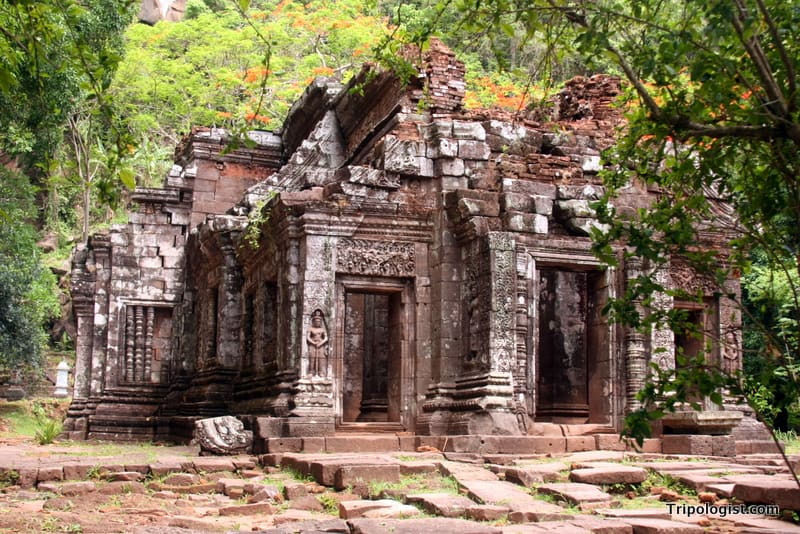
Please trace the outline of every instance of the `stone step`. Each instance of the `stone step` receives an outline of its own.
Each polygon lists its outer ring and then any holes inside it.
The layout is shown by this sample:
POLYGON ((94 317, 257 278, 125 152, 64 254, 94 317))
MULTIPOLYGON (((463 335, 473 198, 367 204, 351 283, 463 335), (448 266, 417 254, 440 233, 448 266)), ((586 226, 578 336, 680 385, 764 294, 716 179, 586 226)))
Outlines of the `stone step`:
MULTIPOLYGON (((372 453, 393 452, 416 452, 419 448, 452 453, 468 453, 482 455, 514 455, 521 458, 527 455, 564 454, 602 450, 609 452, 634 450, 619 441, 619 434, 563 434, 559 432, 546 435, 505 436, 485 435, 417 436, 403 433, 374 433, 370 434, 346 433, 323 437, 312 436, 304 437, 258 437, 253 441, 256 453, 331 453, 354 452, 372 453)), ((648 440, 646 452, 655 453, 661 452, 659 439, 648 440)))

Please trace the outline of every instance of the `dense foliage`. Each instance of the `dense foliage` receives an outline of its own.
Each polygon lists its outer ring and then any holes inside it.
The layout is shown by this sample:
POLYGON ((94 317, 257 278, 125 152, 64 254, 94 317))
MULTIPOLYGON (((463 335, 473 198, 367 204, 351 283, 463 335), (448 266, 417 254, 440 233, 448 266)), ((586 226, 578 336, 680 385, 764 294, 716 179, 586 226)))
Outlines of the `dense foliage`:
POLYGON ((41 258, 36 245, 37 233, 33 223, 37 214, 34 199, 35 192, 23 174, 0 167, 0 369, 19 369, 23 365, 39 365, 45 341, 43 327, 48 320, 59 313, 58 295, 54 275, 40 263, 41 258))

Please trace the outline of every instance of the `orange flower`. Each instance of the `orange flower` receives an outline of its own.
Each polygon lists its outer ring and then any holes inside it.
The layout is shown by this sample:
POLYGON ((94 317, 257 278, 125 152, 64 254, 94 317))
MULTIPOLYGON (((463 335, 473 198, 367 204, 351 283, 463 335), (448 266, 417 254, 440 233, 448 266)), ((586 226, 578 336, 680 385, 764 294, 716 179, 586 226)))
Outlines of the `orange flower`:
POLYGON ((334 70, 332 68, 328 67, 316 67, 312 70, 312 74, 316 76, 330 76, 334 74, 334 70))
POLYGON ((261 81, 263 78, 271 73, 266 67, 262 66, 252 67, 246 70, 244 80, 247 83, 253 83, 261 81))

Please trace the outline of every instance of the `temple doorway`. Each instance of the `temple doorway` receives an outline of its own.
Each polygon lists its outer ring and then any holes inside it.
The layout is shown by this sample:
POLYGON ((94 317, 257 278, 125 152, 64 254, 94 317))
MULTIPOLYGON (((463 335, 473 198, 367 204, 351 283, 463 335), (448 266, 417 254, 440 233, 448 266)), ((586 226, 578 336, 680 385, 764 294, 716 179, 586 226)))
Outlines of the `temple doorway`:
POLYGON ((536 420, 570 424, 590 423, 606 423, 610 422, 611 408, 608 397, 604 392, 604 384, 610 376, 609 325, 601 310, 607 296, 607 287, 601 272, 545 268, 538 271, 538 285, 536 359, 536 420))
POLYGON ((407 310, 404 304, 404 285, 395 284, 370 287, 363 284, 346 284, 340 288, 339 313, 338 371, 338 419, 340 428, 367 426, 372 429, 402 430, 405 426, 403 402, 404 378, 410 376, 409 342, 410 326, 406 317, 407 310))

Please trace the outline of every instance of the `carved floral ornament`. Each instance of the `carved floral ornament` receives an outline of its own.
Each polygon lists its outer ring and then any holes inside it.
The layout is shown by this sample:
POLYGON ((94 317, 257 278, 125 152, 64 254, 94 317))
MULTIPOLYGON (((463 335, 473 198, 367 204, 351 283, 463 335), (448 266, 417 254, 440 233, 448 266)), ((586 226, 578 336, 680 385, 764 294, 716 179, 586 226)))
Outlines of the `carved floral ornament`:
POLYGON ((337 245, 337 260, 336 270, 343 273, 391 277, 410 277, 415 275, 415 251, 414 244, 406 242, 378 241, 358 239, 341 239, 337 245))

